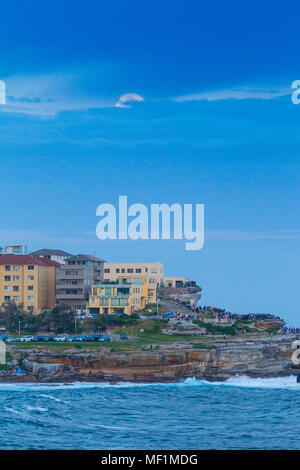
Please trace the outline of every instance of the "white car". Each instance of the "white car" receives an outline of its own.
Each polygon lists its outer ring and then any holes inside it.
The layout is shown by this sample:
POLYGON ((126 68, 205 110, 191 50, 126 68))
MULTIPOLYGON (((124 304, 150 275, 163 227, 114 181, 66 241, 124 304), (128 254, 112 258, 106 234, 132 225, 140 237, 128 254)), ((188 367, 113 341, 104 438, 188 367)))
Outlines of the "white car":
POLYGON ((55 337, 54 340, 54 341, 58 342, 62 342, 66 341, 68 336, 66 335, 59 335, 55 337))
POLYGON ((25 336, 24 336, 20 338, 20 342, 30 342, 34 340, 34 336, 27 335, 25 336))

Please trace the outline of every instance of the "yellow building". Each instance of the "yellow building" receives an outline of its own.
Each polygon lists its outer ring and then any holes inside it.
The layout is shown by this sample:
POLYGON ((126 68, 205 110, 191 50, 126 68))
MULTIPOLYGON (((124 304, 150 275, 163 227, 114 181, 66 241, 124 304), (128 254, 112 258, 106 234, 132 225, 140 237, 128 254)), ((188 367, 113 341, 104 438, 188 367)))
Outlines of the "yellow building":
POLYGON ((115 281, 121 278, 131 278, 142 277, 149 278, 149 284, 154 284, 160 286, 163 281, 163 264, 160 262, 156 262, 152 263, 104 263, 104 281, 115 281))
POLYGON ((149 287, 147 278, 133 278, 131 279, 120 279, 114 282, 105 282, 92 286, 92 290, 87 307, 87 315, 94 314, 110 314, 123 313, 129 315, 133 313, 136 310, 144 309, 147 304, 156 302, 156 288, 154 283, 153 289, 149 287))
POLYGON ((57 262, 44 258, 35 258, 29 255, 5 254, 0 256, 0 305, 7 304, 11 302, 18 304, 23 304, 25 310, 38 314, 44 308, 54 308, 55 301, 56 268, 60 266, 57 262))
POLYGON ((183 287, 190 282, 189 281, 187 278, 183 277, 178 277, 172 276, 174 277, 165 277, 163 280, 163 286, 166 287, 170 287, 174 288, 183 287))

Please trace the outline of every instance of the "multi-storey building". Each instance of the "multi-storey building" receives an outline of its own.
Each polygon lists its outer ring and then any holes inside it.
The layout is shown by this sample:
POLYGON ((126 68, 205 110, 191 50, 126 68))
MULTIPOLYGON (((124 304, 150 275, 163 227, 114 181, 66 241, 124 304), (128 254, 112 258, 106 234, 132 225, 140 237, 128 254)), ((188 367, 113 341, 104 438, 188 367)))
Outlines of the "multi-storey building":
POLYGON ((84 311, 88 302, 91 286, 99 282, 103 282, 103 270, 104 260, 90 255, 80 254, 78 255, 69 257, 65 260, 65 264, 60 266, 57 270, 56 295, 56 299, 57 305, 66 304, 79 311, 84 311))
POLYGON ((56 270, 60 265, 54 261, 47 259, 38 259, 28 255, 4 254, 0 256, 0 304, 3 305, 13 302, 17 304, 23 304, 25 310, 30 311, 36 314, 40 313, 42 309, 55 307, 55 298, 56 270))
POLYGON ((163 264, 160 262, 155 262, 153 263, 104 263, 104 281, 115 281, 121 278, 129 278, 144 277, 148 278, 152 280, 154 279, 154 283, 159 286, 163 283, 163 264))
POLYGON ((25 245, 6 245, 5 248, 4 253, 7 254, 26 254, 27 252, 27 246, 25 245))
POLYGON ((163 286, 166 287, 178 288, 183 287, 189 284, 190 282, 187 278, 183 277, 173 276, 170 277, 165 277, 163 280, 163 286))
POLYGON ((39 250, 31 253, 31 256, 38 258, 45 258, 50 259, 57 262, 61 264, 65 264, 66 259, 72 256, 71 254, 61 250, 49 249, 41 249, 39 250))
POLYGON ((156 298, 156 289, 154 284, 153 292, 151 295, 148 285, 148 278, 129 278, 127 279, 120 279, 114 282, 105 282, 97 285, 93 285, 87 308, 87 315, 94 314, 110 314, 123 313, 129 315, 133 313, 134 311, 144 309, 147 304, 152 303, 152 295, 156 298))

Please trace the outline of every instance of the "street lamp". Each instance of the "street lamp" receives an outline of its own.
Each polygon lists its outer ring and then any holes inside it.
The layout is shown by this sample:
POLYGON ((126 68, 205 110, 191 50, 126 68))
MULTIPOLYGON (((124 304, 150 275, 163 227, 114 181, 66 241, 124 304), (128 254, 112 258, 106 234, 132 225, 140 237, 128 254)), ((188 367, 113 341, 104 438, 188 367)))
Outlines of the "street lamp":
POLYGON ((21 321, 19 321, 19 337, 21 333, 21 321))

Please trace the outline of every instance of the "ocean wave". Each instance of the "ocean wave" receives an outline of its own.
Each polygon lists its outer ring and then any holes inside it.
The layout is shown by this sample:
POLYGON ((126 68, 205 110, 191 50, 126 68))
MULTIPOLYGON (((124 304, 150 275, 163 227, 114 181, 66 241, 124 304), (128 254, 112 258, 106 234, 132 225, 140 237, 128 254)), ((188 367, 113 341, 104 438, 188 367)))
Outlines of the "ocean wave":
MULTIPOLYGON (((157 387, 161 388, 190 387, 235 387, 258 388, 283 389, 300 390, 300 386, 297 382, 296 376, 279 377, 269 378, 252 378, 245 375, 243 376, 235 376, 230 378, 225 381, 218 381, 212 382, 205 380, 192 377, 179 382, 165 383, 146 383, 120 382, 115 384, 111 384, 107 382, 79 382, 54 384, 46 383, 10 383, 0 384, 0 391, 50 391, 52 392, 62 390, 77 389, 81 390, 85 389, 130 388, 149 388, 157 387)), ((46 394, 39 394, 42 397, 59 401, 66 402, 52 395, 46 394)))
POLYGON ((27 410, 30 411, 46 412, 48 411, 48 408, 41 407, 28 405, 27 407, 26 405, 27 410))
POLYGON ((297 383, 297 377, 295 376, 278 377, 270 378, 253 378, 246 376, 235 376, 228 379, 224 382, 205 382, 208 384, 214 386, 220 386, 243 387, 248 388, 281 389, 296 390, 300 390, 300 383, 297 383))

